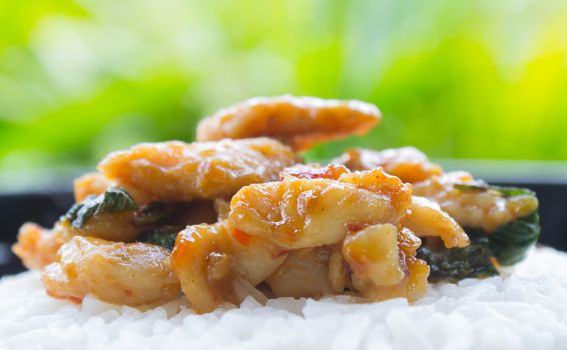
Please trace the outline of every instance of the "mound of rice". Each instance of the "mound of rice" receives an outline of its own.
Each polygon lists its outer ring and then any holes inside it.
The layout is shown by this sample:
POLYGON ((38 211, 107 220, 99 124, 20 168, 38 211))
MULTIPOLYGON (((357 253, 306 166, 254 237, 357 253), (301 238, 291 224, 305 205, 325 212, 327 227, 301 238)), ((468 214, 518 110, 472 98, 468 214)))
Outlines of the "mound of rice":
POLYGON ((0 349, 178 349, 463 349, 567 349, 567 254, 544 248, 535 250, 508 278, 495 277, 483 280, 465 280, 458 284, 441 284, 431 287, 427 297, 410 306, 404 298, 371 304, 350 304, 348 297, 329 298, 321 300, 283 298, 272 300, 264 307, 251 299, 245 300, 240 308, 226 308, 207 315, 194 315, 181 300, 143 312, 132 308, 109 305, 87 297, 80 307, 46 297, 36 273, 28 272, 15 276, 3 278, 0 282, 0 349))

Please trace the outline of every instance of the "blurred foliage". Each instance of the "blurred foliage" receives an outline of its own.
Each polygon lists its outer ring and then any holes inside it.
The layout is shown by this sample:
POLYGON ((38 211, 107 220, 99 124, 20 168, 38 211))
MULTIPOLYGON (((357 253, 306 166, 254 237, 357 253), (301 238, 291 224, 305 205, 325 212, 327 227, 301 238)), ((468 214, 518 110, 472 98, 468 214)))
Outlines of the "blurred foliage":
POLYGON ((0 169, 22 169, 95 164, 106 152, 139 142, 171 139, 192 140, 197 120, 220 107, 257 95, 297 94, 334 98, 356 98, 377 103, 384 115, 383 124, 364 139, 351 139, 320 147, 310 153, 314 157, 331 157, 352 143, 376 148, 415 145, 434 157, 566 160, 567 152, 567 3, 563 0, 485 0, 465 2, 446 0, 334 0, 213 1, 151 0, 125 1, 95 0, 0 0, 0 169))

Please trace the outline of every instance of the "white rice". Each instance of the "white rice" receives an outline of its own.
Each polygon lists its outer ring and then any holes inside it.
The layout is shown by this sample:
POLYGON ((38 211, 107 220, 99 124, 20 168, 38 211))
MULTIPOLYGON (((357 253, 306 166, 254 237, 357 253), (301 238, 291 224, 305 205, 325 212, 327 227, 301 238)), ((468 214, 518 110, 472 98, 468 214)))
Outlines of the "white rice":
POLYGON ((0 349, 169 349, 403 349, 567 349, 567 254, 550 249, 538 249, 506 279, 496 277, 483 280, 465 280, 458 284, 442 284, 431 286, 428 296, 411 306, 402 298, 371 304, 350 304, 347 297, 319 300, 295 300, 287 298, 274 299, 264 307, 249 298, 238 308, 226 308, 207 315, 194 315, 181 301, 143 312, 127 307, 112 306, 87 297, 80 307, 46 297, 36 273, 27 272, 16 276, 3 278, 0 282, 0 349))

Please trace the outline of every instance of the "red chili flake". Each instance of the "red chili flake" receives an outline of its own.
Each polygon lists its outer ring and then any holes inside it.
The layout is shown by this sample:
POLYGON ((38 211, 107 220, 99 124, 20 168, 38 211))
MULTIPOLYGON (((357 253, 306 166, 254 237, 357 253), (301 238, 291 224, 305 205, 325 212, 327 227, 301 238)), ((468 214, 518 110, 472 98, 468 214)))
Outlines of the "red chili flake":
POLYGON ((250 244, 251 236, 248 234, 244 232, 237 229, 233 229, 232 231, 232 235, 243 245, 247 246, 250 244))
POLYGON ((368 225, 357 223, 347 223, 346 225, 347 231, 350 235, 351 234, 355 233, 365 228, 368 225))

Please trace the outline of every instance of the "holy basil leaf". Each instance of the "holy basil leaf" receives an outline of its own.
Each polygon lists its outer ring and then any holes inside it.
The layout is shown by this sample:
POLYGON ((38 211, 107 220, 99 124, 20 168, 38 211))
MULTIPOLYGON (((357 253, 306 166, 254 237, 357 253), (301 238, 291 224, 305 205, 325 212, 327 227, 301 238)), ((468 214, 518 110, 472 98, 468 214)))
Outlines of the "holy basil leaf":
POLYGON ((462 192, 484 192, 488 190, 489 190, 489 186, 487 184, 479 182, 474 182, 476 183, 455 183, 454 188, 462 192))
POLYGON ((499 264, 506 266, 512 265, 522 260, 525 256, 529 248, 533 246, 538 240, 540 232, 539 216, 537 210, 528 216, 523 218, 517 219, 509 223, 500 226, 494 232, 487 234, 479 230, 466 230, 473 241, 477 241, 481 239, 485 240, 488 246, 493 253, 499 264))
POLYGON ((92 198, 94 198, 94 196, 89 196, 84 200, 80 203, 75 203, 63 216, 63 218, 71 222, 73 222, 77 217, 80 210, 84 205, 84 203, 91 199, 92 198))
POLYGON ((421 259, 425 260, 430 267, 430 273, 429 280, 434 281, 442 280, 457 281, 467 278, 482 278, 497 275, 498 273, 491 260, 492 253, 486 244, 472 244, 463 248, 441 248, 433 250, 425 246, 419 248, 417 256, 421 259))
POLYGON ((111 188, 102 193, 102 198, 96 212, 111 212, 109 213, 115 212, 130 211, 138 208, 132 197, 123 189, 117 188, 111 188))
POLYGON ((158 245, 170 250, 173 249, 178 232, 183 228, 175 226, 165 226, 158 229, 152 230, 141 234, 138 240, 140 242, 158 245))
POLYGON ((72 222, 72 226, 79 228, 83 227, 87 220, 93 216, 98 210, 99 204, 95 199, 91 199, 83 204, 78 211, 76 218, 72 222))
POLYGON ((72 226, 78 228, 83 227, 87 220, 94 215, 98 208, 100 201, 99 197, 90 196, 80 203, 77 203, 72 206, 64 216, 68 220, 70 221, 72 226))
POLYGON ((112 188, 107 190, 102 194, 98 196, 90 196, 80 203, 77 203, 72 206, 64 216, 64 218, 70 221, 72 226, 76 228, 82 228, 89 219, 95 215, 108 212, 111 213, 135 210, 137 206, 132 198, 124 189, 112 188))
POLYGON ((520 196, 535 196, 535 192, 531 190, 524 188, 512 187, 492 186, 493 189, 501 193, 504 197, 508 198, 520 196))

